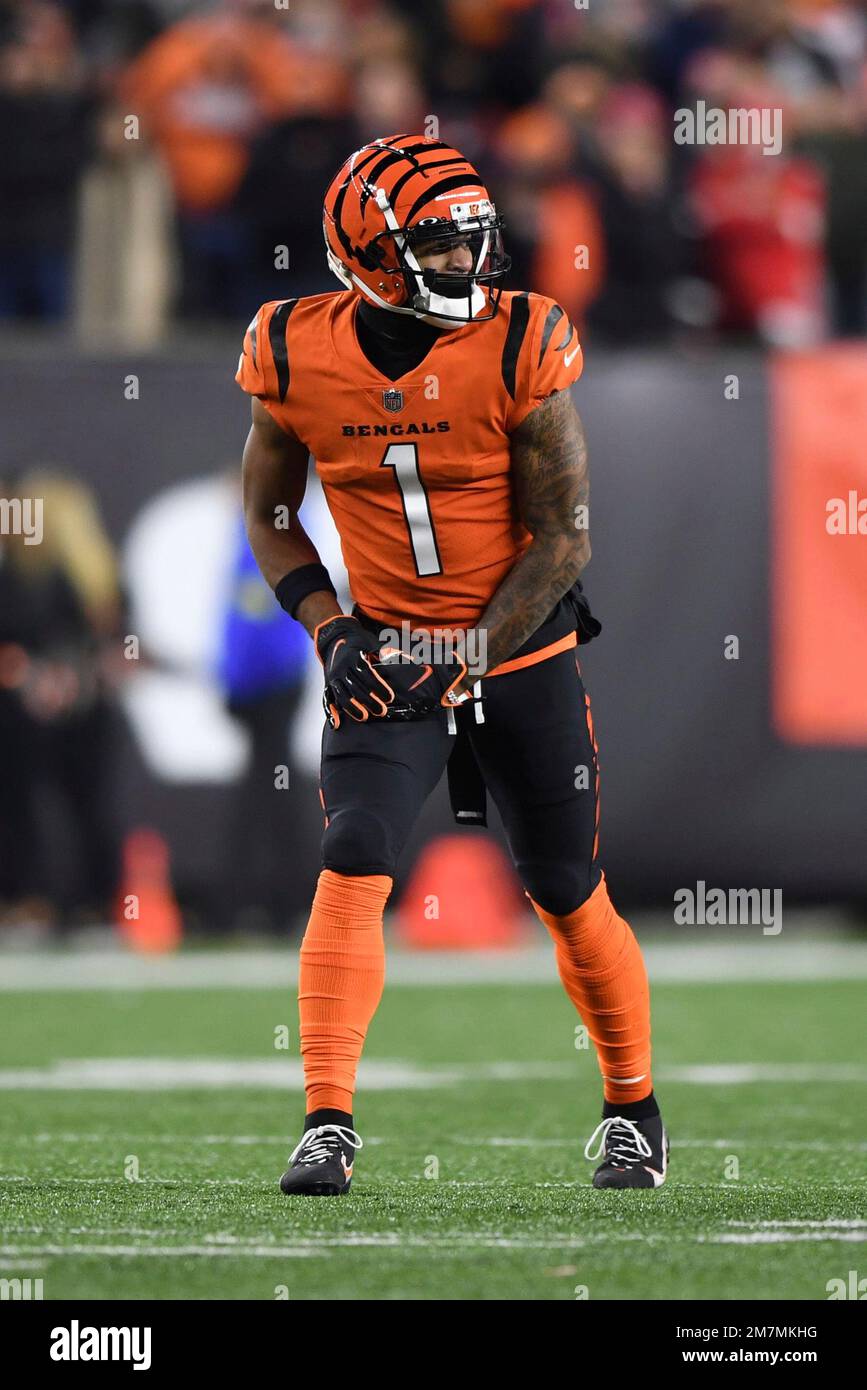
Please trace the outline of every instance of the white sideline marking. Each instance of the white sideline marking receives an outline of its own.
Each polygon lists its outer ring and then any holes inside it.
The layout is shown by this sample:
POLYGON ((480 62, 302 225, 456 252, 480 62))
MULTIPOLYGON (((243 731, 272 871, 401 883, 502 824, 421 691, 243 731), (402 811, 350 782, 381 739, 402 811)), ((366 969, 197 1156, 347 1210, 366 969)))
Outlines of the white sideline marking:
POLYGON ((857 1219, 828 1218, 823 1220, 769 1220, 748 1221, 730 1220, 725 1224, 734 1227, 742 1227, 765 1230, 770 1229, 861 1229, 867 1227, 867 1220, 857 1219))
POLYGON ((820 1231, 801 1231, 797 1232, 761 1230, 743 1234, 727 1233, 705 1235, 698 1238, 700 1243, 747 1245, 766 1244, 789 1244, 793 1243, 838 1241, 854 1243, 862 1243, 867 1241, 867 1231, 842 1231, 838 1230, 820 1231))
POLYGON ((536 1250, 571 1250, 611 1244, 645 1243, 752 1244, 851 1241, 863 1242, 867 1237, 866 1233, 849 1231, 757 1232, 741 1235, 722 1233, 702 1233, 589 1232, 578 1235, 520 1236, 478 1232, 426 1233, 348 1233, 299 1238, 288 1244, 276 1244, 260 1237, 248 1238, 205 1234, 200 1243, 183 1245, 153 1244, 88 1244, 0 1245, 0 1257, 8 1259, 85 1257, 162 1258, 297 1258, 326 1256, 333 1250, 368 1248, 384 1250, 468 1251, 473 1249, 536 1250))
MULTIPOLYGON (((178 1090, 244 1089, 303 1091, 303 1072, 300 1060, 275 1058, 225 1059, 189 1058, 118 1058, 62 1059, 43 1067, 0 1070, 0 1090, 29 1091, 178 1090)), ((360 1091, 427 1090, 469 1083, 536 1081, 579 1081, 581 1074, 577 1064, 570 1062, 484 1062, 426 1067, 411 1061, 370 1059, 359 1064, 360 1091)), ((717 1086, 762 1083, 867 1082, 867 1066, 853 1063, 781 1064, 758 1062, 662 1067, 655 1074, 659 1082, 717 1086)))
MULTIPOLYGON (((786 1149, 798 1151, 833 1152, 867 1152, 867 1141, 783 1140, 754 1137, 750 1139, 702 1139, 674 1138, 670 1140, 671 1148, 720 1150, 729 1151, 736 1148, 741 1150, 757 1147, 764 1149, 786 1149)), ((449 1136, 448 1142, 461 1145, 489 1147, 572 1148, 577 1142, 575 1138, 537 1138, 526 1136, 497 1136, 491 1137, 449 1136)), ((365 1138, 365 1145, 390 1141, 365 1138)))
MULTIPOLYGON (((47 1245, 35 1248, 35 1253, 48 1257, 54 1257, 70 1255, 112 1257, 136 1257, 243 1256, 282 1258, 307 1257, 317 1254, 315 1249, 298 1246, 278 1247, 263 1245, 246 1247, 241 1249, 193 1245, 182 1246, 112 1245, 47 1245)), ((29 1247, 2 1246, 0 1250, 1 1257, 16 1258, 20 1250, 30 1251, 29 1247)))
MULTIPOLYGON (((676 1138, 671 1140, 671 1146, 678 1149, 743 1150, 754 1148, 824 1153, 841 1151, 857 1153, 867 1152, 867 1141, 787 1140, 754 1137, 705 1139, 676 1138)), ((187 1149, 201 1145, 282 1146, 294 1143, 288 1129, 285 1134, 247 1135, 146 1134, 123 1130, 122 1142, 144 1146, 168 1144, 187 1149)), ((450 1135, 447 1142, 471 1147, 574 1148, 578 1142, 577 1137, 537 1138, 529 1136, 484 1136, 450 1135)), ((2 1142, 7 1145, 57 1144, 61 1145, 78 1144, 109 1145, 115 1149, 122 1136, 106 1133, 59 1132, 7 1135, 2 1142)), ((364 1135, 364 1148, 401 1143, 399 1137, 370 1136, 364 1135)))
POLYGON ((856 1063, 758 1063, 711 1064, 675 1066, 660 1069, 658 1075, 664 1082, 705 1085, 736 1085, 757 1082, 786 1083, 841 1082, 850 1083, 867 1081, 867 1066, 856 1063))
MULTIPOLYGON (((0 1070, 0 1090, 155 1090, 232 1088, 292 1091, 303 1091, 304 1078, 301 1062, 295 1059, 97 1058, 60 1060, 45 1067, 0 1070)), ((571 1063, 503 1062, 481 1063, 464 1066, 423 1067, 409 1061, 372 1059, 359 1064, 359 1087, 368 1091, 440 1088, 473 1081, 567 1080, 575 1076, 575 1068, 571 1063)))
MULTIPOLYGON (((0 953, 0 991, 164 990, 217 988, 244 989, 284 989, 297 983, 297 948, 208 952, 182 952, 175 956, 153 957, 129 954, 119 944, 115 949, 0 953)), ((676 941, 642 940, 642 950, 653 984, 790 981, 823 981, 867 979, 867 945, 858 941, 785 937, 745 940, 742 935, 725 939, 731 928, 704 928, 685 930, 676 941)), ((548 943, 502 952, 414 952, 388 947, 388 986, 415 985, 537 984, 559 988, 552 947, 548 943)), ((640 932, 641 918, 633 919, 640 932)))

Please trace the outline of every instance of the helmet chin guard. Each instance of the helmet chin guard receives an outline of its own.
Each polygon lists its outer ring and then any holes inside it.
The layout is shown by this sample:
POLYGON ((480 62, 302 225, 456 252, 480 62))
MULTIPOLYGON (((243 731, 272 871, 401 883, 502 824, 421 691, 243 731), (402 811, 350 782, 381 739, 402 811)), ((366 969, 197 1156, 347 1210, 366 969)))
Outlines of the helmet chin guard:
POLYGON ((454 149, 430 138, 403 136, 376 141, 354 153, 343 167, 326 193, 323 225, 329 267, 342 284, 378 306, 446 329, 492 318, 498 310, 502 280, 511 265, 501 240, 502 223, 475 169, 454 149), (471 268, 466 271, 436 270, 421 263, 427 254, 443 254, 459 246, 470 250, 471 268))

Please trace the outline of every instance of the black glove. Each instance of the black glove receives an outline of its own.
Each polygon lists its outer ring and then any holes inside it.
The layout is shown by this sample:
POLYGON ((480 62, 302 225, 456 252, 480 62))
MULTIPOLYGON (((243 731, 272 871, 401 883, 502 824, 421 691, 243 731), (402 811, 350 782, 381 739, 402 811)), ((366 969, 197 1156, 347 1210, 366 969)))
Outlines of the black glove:
POLYGON ((467 667, 459 659, 433 664, 411 659, 392 647, 384 647, 371 661, 372 668, 392 689, 392 697, 384 717, 388 720, 411 720, 427 716, 442 707, 460 703, 471 698, 468 694, 458 698, 452 697, 451 691, 467 673, 467 667))
POLYGON ((370 654, 378 652, 380 643, 375 635, 369 632, 352 616, 337 615, 317 625, 314 636, 316 649, 323 666, 325 677, 324 707, 332 726, 338 728, 342 712, 357 722, 363 722, 372 717, 382 717, 394 695, 393 689, 373 669, 368 659, 370 654))

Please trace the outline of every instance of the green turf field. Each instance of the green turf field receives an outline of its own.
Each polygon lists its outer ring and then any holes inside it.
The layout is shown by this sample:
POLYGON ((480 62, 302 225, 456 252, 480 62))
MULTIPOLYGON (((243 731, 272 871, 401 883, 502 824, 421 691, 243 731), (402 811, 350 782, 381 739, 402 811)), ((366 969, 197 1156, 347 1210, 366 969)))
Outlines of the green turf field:
POLYGON ((556 1299, 669 1298, 826 1299, 826 1281, 864 1267, 865 1197, 863 982, 664 984, 654 987, 656 1087, 673 1140, 669 1182, 660 1192, 596 1193, 581 1148, 599 1118, 599 1082, 595 1056, 575 1048, 575 1015, 553 978, 550 985, 395 986, 388 990, 368 1039, 369 1083, 359 1096, 355 1120, 366 1141, 349 1198, 287 1201, 276 1185, 303 1109, 298 1084, 296 1011, 289 991, 266 988, 20 992, 3 995, 0 1277, 43 1278, 45 1298, 556 1299), (275 1048, 275 1029, 289 1025, 289 1050, 275 1048))

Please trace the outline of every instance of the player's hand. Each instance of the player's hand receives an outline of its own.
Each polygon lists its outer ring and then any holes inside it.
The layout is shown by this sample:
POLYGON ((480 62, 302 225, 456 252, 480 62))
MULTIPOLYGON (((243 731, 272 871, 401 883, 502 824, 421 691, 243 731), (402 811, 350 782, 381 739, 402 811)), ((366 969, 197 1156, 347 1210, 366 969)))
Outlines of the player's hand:
POLYGON ((388 683, 370 664, 369 657, 378 651, 380 644, 376 636, 368 631, 353 617, 339 614, 317 625, 314 635, 316 649, 323 666, 325 677, 324 706, 332 726, 338 729, 343 712, 357 722, 384 717, 394 696, 394 691, 388 683))
POLYGON ((470 692, 460 693, 460 687, 467 673, 466 665, 459 659, 436 663, 427 663, 409 658, 396 647, 383 647, 376 656, 371 658, 372 667, 391 687, 393 694, 386 716, 389 720, 409 720, 424 717, 443 707, 450 707, 472 697, 470 692))

